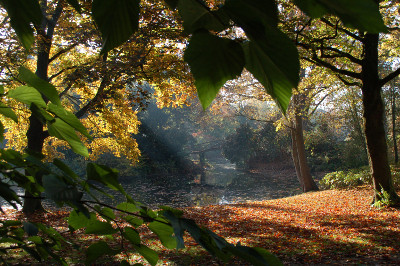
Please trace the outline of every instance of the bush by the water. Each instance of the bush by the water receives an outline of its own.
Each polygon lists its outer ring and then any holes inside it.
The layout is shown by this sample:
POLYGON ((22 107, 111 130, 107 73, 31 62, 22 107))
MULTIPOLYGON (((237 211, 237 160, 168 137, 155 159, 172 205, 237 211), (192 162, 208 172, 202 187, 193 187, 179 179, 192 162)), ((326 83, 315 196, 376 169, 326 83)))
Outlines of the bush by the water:
MULTIPOLYGON (((367 166, 362 168, 353 169, 345 171, 339 171, 333 172, 326 174, 320 182, 320 186, 324 189, 337 189, 352 188, 357 186, 366 185, 372 185, 372 180, 369 168, 367 166)), ((393 181, 395 186, 400 186, 400 166, 391 165, 391 170, 393 181)))

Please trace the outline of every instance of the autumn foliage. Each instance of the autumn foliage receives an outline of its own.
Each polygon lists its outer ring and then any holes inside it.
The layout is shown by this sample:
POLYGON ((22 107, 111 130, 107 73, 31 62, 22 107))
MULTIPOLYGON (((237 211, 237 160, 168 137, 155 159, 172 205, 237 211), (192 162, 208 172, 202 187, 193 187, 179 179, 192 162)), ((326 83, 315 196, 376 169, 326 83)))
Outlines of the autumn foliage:
MULTIPOLYGON (((377 209, 366 204, 372 197, 370 189, 364 187, 350 190, 331 190, 308 193, 287 198, 230 205, 219 205, 189 208, 184 209, 185 216, 194 220, 198 223, 207 227, 230 242, 235 244, 239 241, 242 245, 263 247, 279 257, 283 263, 294 264, 328 264, 333 263, 342 264, 400 264, 400 257, 398 253, 400 246, 400 210, 392 208, 377 209)), ((163 264, 177 263, 187 265, 221 265, 219 261, 209 255, 188 237, 185 250, 176 251, 167 250, 160 245, 153 234, 142 227, 143 241, 158 250, 163 264)), ((54 211, 43 216, 31 217, 40 222, 45 223, 59 229, 67 239, 84 245, 88 245, 96 239, 79 231, 69 233, 65 220, 69 213, 61 211, 54 211)), ((132 256, 129 245, 126 245, 126 253, 120 257, 107 257, 101 262, 112 264, 126 256, 130 256, 130 262, 142 262, 140 258, 132 256)), ((68 258, 76 263, 83 262, 85 258, 83 254, 70 248, 68 258)), ((8 214, 17 218, 22 218, 21 213, 9 210, 8 214)), ((110 245, 118 246, 120 241, 114 240, 114 244, 109 240, 110 245)), ((25 256, 23 262, 31 262, 32 258, 25 256)), ((233 261, 232 263, 243 265, 243 262, 233 261)))

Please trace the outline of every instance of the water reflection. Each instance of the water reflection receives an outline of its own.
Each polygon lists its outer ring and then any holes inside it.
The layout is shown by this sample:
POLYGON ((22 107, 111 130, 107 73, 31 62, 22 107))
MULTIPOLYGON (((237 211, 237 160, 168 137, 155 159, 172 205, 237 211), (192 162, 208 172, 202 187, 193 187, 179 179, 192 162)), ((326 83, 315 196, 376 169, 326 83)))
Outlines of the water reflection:
MULTIPOLYGON (((122 182, 123 187, 134 199, 154 208, 163 205, 175 207, 200 206, 208 205, 238 203, 249 201, 265 200, 284 197, 301 193, 295 174, 279 177, 279 171, 276 176, 267 176, 263 174, 250 173, 235 170, 235 166, 224 160, 220 159, 210 163, 203 176, 199 175, 194 177, 180 176, 167 176, 125 177, 122 182)), ((99 193, 98 196, 104 203, 111 204, 116 204, 124 200, 121 196, 115 195, 115 199, 110 199, 99 193)), ((45 206, 51 207, 49 202, 45 200, 45 206)), ((1 201, 2 206, 7 203, 1 201)), ((18 191, 21 196, 23 191, 18 191)))

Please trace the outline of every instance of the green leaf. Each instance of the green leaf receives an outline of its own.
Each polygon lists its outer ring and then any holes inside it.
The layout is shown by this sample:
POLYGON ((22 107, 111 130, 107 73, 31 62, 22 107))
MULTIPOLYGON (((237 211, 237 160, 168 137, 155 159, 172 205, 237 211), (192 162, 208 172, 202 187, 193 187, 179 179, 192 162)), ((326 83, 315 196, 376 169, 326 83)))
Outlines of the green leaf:
POLYGON ((61 106, 50 103, 49 103, 47 107, 50 112, 54 114, 72 127, 76 130, 84 135, 90 139, 92 139, 90 135, 87 130, 76 116, 72 113, 68 111, 61 106))
POLYGON ((87 176, 88 180, 94 180, 99 182, 114 190, 121 191, 122 188, 118 181, 118 171, 107 166, 93 163, 88 163, 87 166, 87 176))
POLYGON ((138 28, 139 13, 140 9, 139 4, 140 0, 120 0, 116 1, 104 0, 93 0, 92 7, 92 15, 103 37, 103 45, 101 53, 105 53, 120 45, 129 39, 138 28))
POLYGON ((174 212, 167 210, 162 213, 162 214, 165 218, 166 217, 171 224, 174 231, 174 234, 177 241, 177 249, 181 249, 185 247, 183 237, 185 229, 182 222, 186 220, 179 217, 181 216, 177 216, 174 212))
POLYGON ((139 209, 135 204, 126 202, 124 202, 119 204, 115 207, 118 209, 122 211, 128 212, 131 213, 135 213, 140 211, 140 207, 139 209))
POLYGON ((20 153, 14 150, 10 149, 6 150, 2 149, 0 150, 1 156, 0 158, 8 162, 9 163, 15 164, 17 166, 26 167, 23 157, 20 153))
POLYGON ((139 245, 141 242, 141 240, 138 232, 135 230, 129 227, 125 227, 123 234, 124 238, 125 238, 131 242, 132 244, 139 245))
POLYGON ((7 11, 8 15, 10 18, 10 22, 17 35, 25 49, 29 49, 33 43, 34 39, 33 30, 30 24, 32 23, 35 25, 40 25, 42 18, 42 14, 38 0, 1 0, 0 3, 7 11))
POLYGON ((34 103, 31 103, 30 108, 31 111, 33 115, 41 121, 41 123, 46 124, 47 122, 51 122, 54 121, 55 118, 46 111, 43 109, 39 107, 34 103))
POLYGON ((103 222, 96 220, 90 220, 86 227, 85 233, 88 234, 107 235, 115 234, 118 230, 113 228, 111 224, 107 222, 103 222))
POLYGON ((205 29, 219 32, 225 29, 229 26, 229 19, 226 18, 221 11, 210 11, 208 7, 204 4, 199 1, 193 0, 182 0, 184 1, 179 1, 178 6, 179 13, 183 20, 183 24, 185 32, 192 33, 200 29, 205 29))
POLYGON ((74 203, 76 203, 80 201, 83 195, 82 193, 77 190, 77 188, 67 184, 55 175, 46 175, 44 176, 43 177, 43 186, 45 190, 46 195, 51 199, 55 201, 66 201, 74 203))
POLYGON ((87 148, 85 146, 75 132, 75 130, 68 124, 59 118, 55 118, 54 122, 48 122, 47 125, 49 134, 58 138, 67 141, 70 146, 72 150, 78 154, 88 157, 89 156, 87 148))
POLYGON ((56 159, 53 160, 53 165, 54 165, 61 170, 66 174, 71 177, 77 180, 78 176, 70 167, 60 160, 56 158, 56 159))
POLYGON ((76 230, 82 228, 86 227, 88 223, 92 220, 97 220, 96 216, 94 213, 90 213, 90 219, 83 213, 82 212, 78 212, 75 210, 73 210, 70 214, 68 218, 68 224, 73 228, 76 230))
POLYGON ((61 105, 61 103, 57 90, 53 85, 42 79, 28 69, 22 66, 21 66, 19 70, 19 78, 26 83, 37 90, 50 100, 52 102, 57 105, 61 105))
POLYGON ((138 252, 140 254, 153 266, 157 264, 159 258, 158 257, 158 253, 144 245, 134 245, 135 248, 138 252))
POLYGON ((136 227, 138 227, 144 223, 143 219, 140 219, 140 218, 128 215, 126 216, 124 216, 123 219, 133 226, 136 227))
POLYGON ((184 212, 181 210, 177 209, 167 206, 161 206, 159 207, 162 211, 159 212, 162 214, 166 211, 168 211, 172 213, 175 217, 180 218, 183 216, 184 212))
POLYGON ((0 197, 1 197, 5 200, 12 206, 16 209, 18 209, 17 204, 16 206, 15 202, 21 204, 21 200, 20 199, 16 193, 11 187, 10 185, 1 181, 0 182, 0 197))
POLYGON ((44 108, 46 107, 46 104, 43 99, 41 95, 35 88, 27 86, 20 86, 15 89, 8 92, 8 97, 13 98, 19 101, 28 105, 32 103, 34 103, 38 106, 44 108))
POLYGON ((83 12, 82 11, 80 6, 78 2, 78 0, 67 0, 68 3, 79 13, 83 12))
POLYGON ((270 1, 266 1, 263 5, 259 0, 249 2, 241 0, 233 0, 228 2, 226 7, 234 22, 241 27, 245 32, 250 41, 243 44, 243 48, 245 52, 246 62, 245 67, 259 80, 266 90, 276 102, 282 111, 285 113, 291 97, 292 88, 297 87, 299 80, 300 63, 297 49, 293 42, 283 33, 277 27, 277 19, 276 12, 271 5, 276 5, 270 1), (269 6, 272 10, 268 11, 269 6))
POLYGON ((28 235, 29 236, 35 236, 37 235, 39 231, 37 227, 33 224, 29 222, 23 222, 23 226, 24 230, 28 235))
POLYGON ((95 243, 88 247, 86 254, 87 258, 86 256, 85 264, 88 265, 92 264, 97 259, 104 255, 112 255, 112 256, 117 254, 121 251, 111 249, 104 241, 100 241, 100 242, 95 243))
POLYGON ((250 1, 244 0, 230 0, 232 1, 227 1, 224 7, 225 10, 236 23, 242 26, 247 25, 244 30, 248 29, 250 27, 254 30, 260 30, 260 26, 265 27, 277 27, 279 21, 278 14, 278 10, 277 5, 275 0, 254 0, 250 1))
POLYGON ((13 226, 18 226, 22 225, 22 222, 18 220, 4 220, 6 221, 1 221, 1 223, 2 223, 4 227, 13 226))
POLYGON ((0 103, 0 114, 4 115, 4 116, 9 118, 16 122, 18 122, 18 118, 14 111, 9 107, 3 103, 1 101, 0 103))
POLYGON ((373 33, 387 32, 388 31, 381 16, 377 2, 373 0, 354 0, 350 1, 346 0, 338 0, 334 1, 328 0, 294 0, 295 4, 300 8, 308 15, 313 18, 318 18, 326 14, 330 14, 338 16, 343 21, 344 25, 350 27, 358 29, 362 31, 373 33))
POLYGON ((256 266, 271 265, 278 266, 283 265, 281 261, 275 256, 266 250, 261 248, 252 248, 244 246, 242 246, 239 244, 236 246, 230 245, 225 248, 230 251, 233 254, 251 263, 256 266))
POLYGON ((148 226, 148 228, 156 234, 160 239, 162 244, 169 249, 175 249, 177 246, 177 241, 175 237, 173 235, 174 231, 172 227, 171 226, 166 224, 159 221, 152 221, 148 226))
POLYGON ((97 205, 95 207, 101 217, 108 221, 115 219, 116 216, 115 215, 113 210, 107 207, 101 208, 97 205))
POLYGON ((265 34, 261 34, 257 37, 254 38, 250 37, 250 42, 248 42, 243 45, 246 57, 246 69, 253 74, 256 79, 263 85, 269 95, 273 98, 284 114, 285 114, 291 98, 292 88, 297 87, 299 80, 299 74, 300 66, 297 49, 284 33, 278 30, 270 30, 265 34))
POLYGON ((198 32, 193 34, 184 56, 186 62, 190 65, 191 71, 195 79, 195 84, 197 88, 199 98, 202 104, 203 108, 207 108, 211 103, 217 94, 220 88, 224 85, 226 81, 236 78, 241 74, 245 63, 244 53, 240 45, 234 41, 227 39, 218 37, 206 32, 198 32))

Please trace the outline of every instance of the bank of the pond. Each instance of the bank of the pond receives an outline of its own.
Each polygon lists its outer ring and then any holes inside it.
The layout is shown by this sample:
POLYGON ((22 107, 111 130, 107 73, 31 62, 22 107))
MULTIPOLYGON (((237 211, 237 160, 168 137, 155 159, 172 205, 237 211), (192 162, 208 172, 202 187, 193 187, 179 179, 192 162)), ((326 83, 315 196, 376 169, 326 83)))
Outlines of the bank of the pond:
MULTIPOLYGON (((203 225, 235 244, 239 242, 244 245, 263 247, 275 254, 286 264, 349 264, 400 265, 400 259, 400 210, 391 208, 381 209, 372 208, 369 204, 372 194, 372 189, 363 187, 349 190, 331 190, 308 193, 280 199, 225 205, 217 205, 183 208, 186 217, 193 219, 199 224, 203 225)), ((160 255, 160 265, 221 265, 222 263, 212 258, 188 237, 186 237, 187 248, 179 251, 165 250, 146 229, 141 229, 143 243, 152 246, 160 255)), ((96 239, 82 233, 69 233, 65 222, 66 212, 51 212, 44 215, 29 217, 33 220, 39 221, 57 227, 68 240, 79 241, 84 247, 96 239)), ((84 261, 83 251, 78 253, 73 250, 65 250, 64 255, 68 256, 70 262, 76 265, 81 265, 84 261)), ((121 258, 117 257, 104 257, 101 264, 114 264, 121 258)), ((25 219, 20 212, 8 211, 9 219, 25 219)), ((128 244, 127 249, 131 263, 144 261, 138 257, 133 255, 128 244)), ((18 261, 35 264, 28 256, 19 256, 18 261)), ((231 261, 229 265, 245 265, 240 261, 231 261)), ((6 217, 2 213, 1 220, 6 217)))

